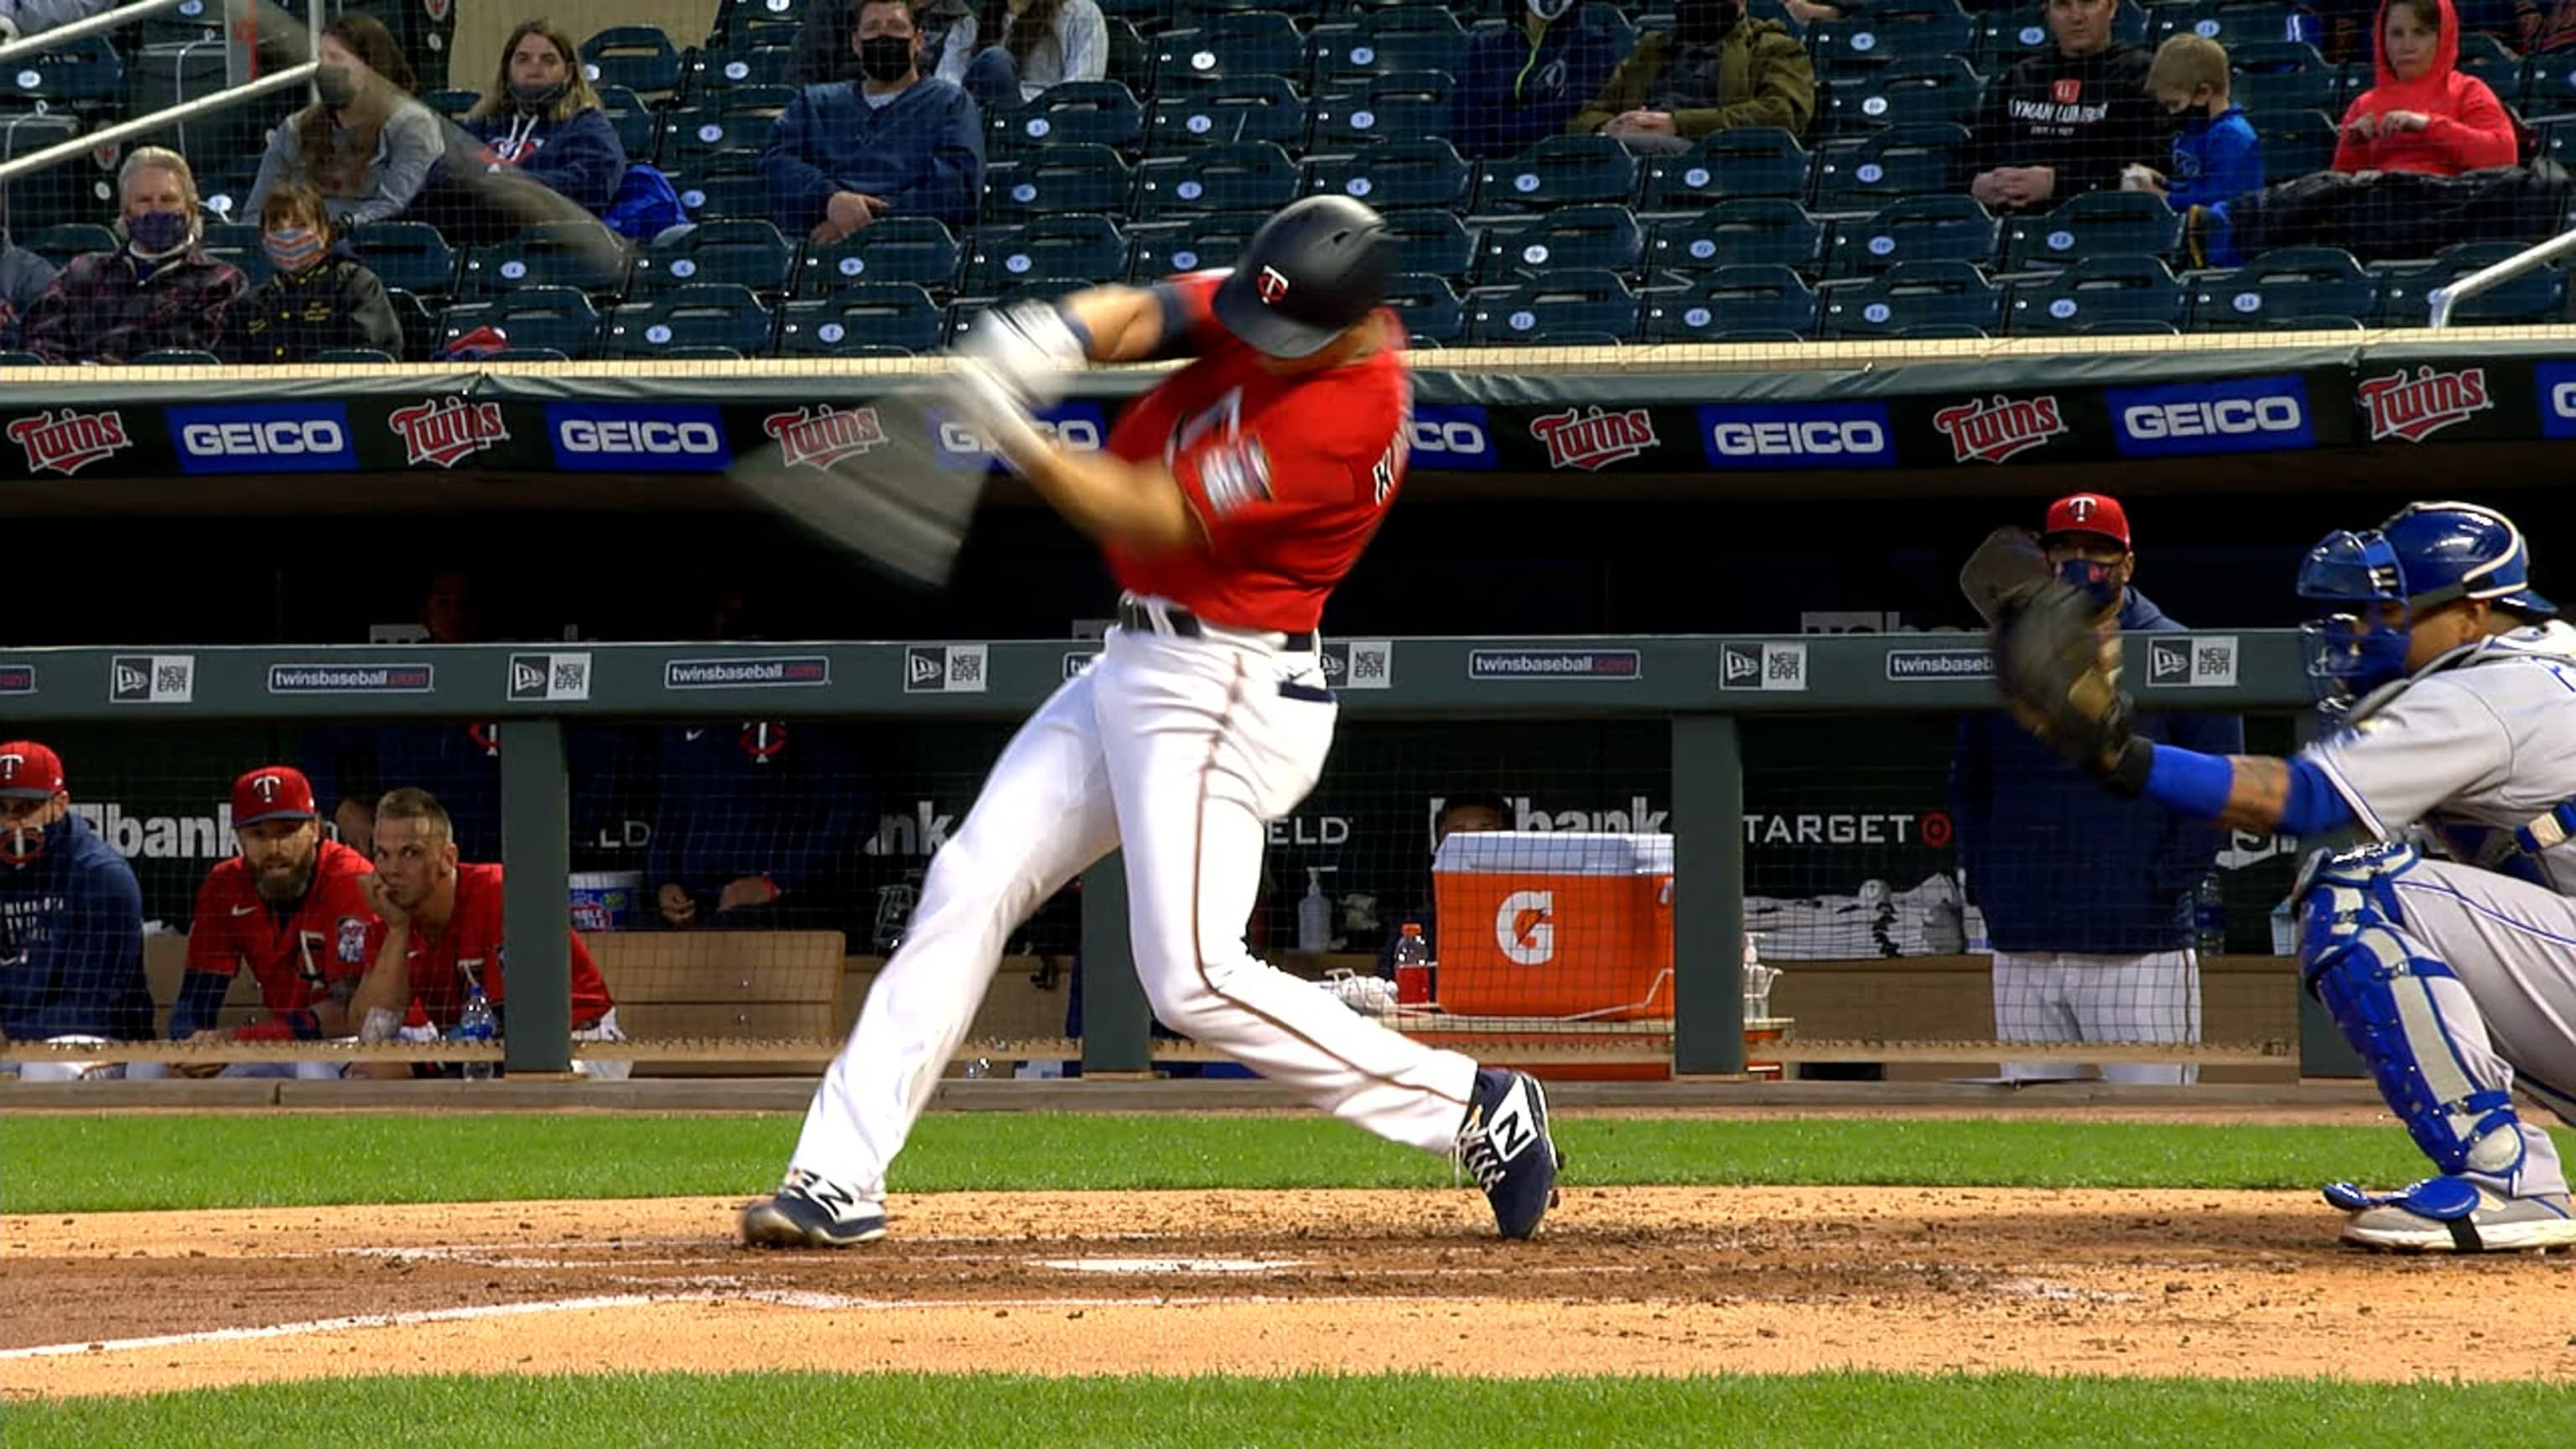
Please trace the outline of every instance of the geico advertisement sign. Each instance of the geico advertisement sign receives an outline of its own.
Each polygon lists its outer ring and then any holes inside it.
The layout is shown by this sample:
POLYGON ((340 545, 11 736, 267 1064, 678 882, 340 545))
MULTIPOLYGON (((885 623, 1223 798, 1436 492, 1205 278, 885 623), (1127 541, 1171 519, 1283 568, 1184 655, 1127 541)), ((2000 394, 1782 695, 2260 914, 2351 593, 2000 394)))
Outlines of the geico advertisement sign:
POLYGON ((1884 404, 1875 402, 1778 405, 1706 405, 1698 408, 1698 425, 1710 467, 1719 469, 1770 470, 1891 468, 1896 464, 1893 433, 1884 404))
POLYGON ((713 407, 698 405, 549 404, 546 408, 548 437, 557 468, 575 471, 707 472, 729 468, 732 457, 719 411, 713 407))
POLYGON ((2315 446, 2313 412, 2302 378, 2285 375, 2107 391, 2105 401, 2112 415, 2117 449, 2126 457, 2163 457, 2305 449, 2315 446))
POLYGON ((166 410, 167 427, 182 470, 190 474, 319 471, 350 471, 356 463, 345 406, 335 401, 303 404, 255 404, 212 406, 172 406, 166 410))

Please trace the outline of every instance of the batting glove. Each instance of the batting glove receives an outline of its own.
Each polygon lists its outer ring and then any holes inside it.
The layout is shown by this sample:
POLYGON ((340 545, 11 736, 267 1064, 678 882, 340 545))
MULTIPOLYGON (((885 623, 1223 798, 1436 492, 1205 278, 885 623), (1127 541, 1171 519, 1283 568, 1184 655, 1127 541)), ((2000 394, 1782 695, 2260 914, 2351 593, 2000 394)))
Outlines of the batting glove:
POLYGON ((979 316, 956 351, 983 364, 1025 407, 1049 407, 1064 398, 1070 374, 1088 361, 1089 341, 1050 303, 1037 302, 989 310, 979 316))
POLYGON ((1049 447, 1046 437, 1035 428, 1025 405, 1013 388, 978 358, 966 357, 949 377, 942 391, 947 410, 1012 470, 1021 473, 1049 447))

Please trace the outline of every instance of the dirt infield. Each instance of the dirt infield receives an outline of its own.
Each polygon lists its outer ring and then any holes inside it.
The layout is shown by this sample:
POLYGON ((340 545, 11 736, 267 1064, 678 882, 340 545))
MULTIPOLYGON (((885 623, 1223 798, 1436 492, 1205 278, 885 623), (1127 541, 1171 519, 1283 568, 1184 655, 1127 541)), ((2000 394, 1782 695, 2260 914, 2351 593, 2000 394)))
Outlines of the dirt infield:
POLYGON ((1470 1373, 1997 1369, 2232 1376, 2329 1373, 2371 1378, 2576 1378, 2565 1258, 2403 1259, 2356 1253, 2334 1243, 2335 1216, 2305 1193, 1823 1189, 1574 1189, 1540 1243, 1494 1242, 1472 1192, 949 1194, 896 1199, 895 1235, 872 1248, 822 1255, 756 1253, 729 1242, 733 1202, 707 1199, 115 1214, 0 1218, 10 1289, 0 1313, 0 1395, 12 1398, 120 1393, 371 1372, 800 1368, 1142 1372, 1418 1369, 1470 1373))

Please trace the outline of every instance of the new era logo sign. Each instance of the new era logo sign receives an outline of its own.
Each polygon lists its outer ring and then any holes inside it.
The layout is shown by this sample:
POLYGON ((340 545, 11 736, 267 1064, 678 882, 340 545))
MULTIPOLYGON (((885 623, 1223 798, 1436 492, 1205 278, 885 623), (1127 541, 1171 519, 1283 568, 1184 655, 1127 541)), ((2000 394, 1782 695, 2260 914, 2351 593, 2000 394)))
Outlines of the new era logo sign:
POLYGON ((35 669, 32 665, 12 664, 0 664, 0 695, 31 695, 37 693, 35 669))
POLYGON ((1354 640, 1339 648, 1346 652, 1346 665, 1335 684, 1337 688, 1352 690, 1389 689, 1392 685, 1392 640, 1354 640))
POLYGON ((2148 684, 2150 688, 2229 687, 2238 682, 2238 636, 2184 636, 2162 635, 2148 639, 2148 684))
POLYGON ((515 654, 509 658, 507 697, 512 702, 584 701, 590 697, 591 654, 585 653, 515 654))
POLYGON ((186 704, 193 700, 194 656, 118 655, 111 658, 109 701, 118 704, 186 704))
POLYGON ((904 688, 906 693, 983 693, 987 691, 988 646, 983 644, 961 644, 957 645, 907 646, 905 659, 904 688))
POLYGON ((1802 641, 1726 641, 1721 644, 1719 685, 1723 690, 1803 691, 1807 688, 1807 647, 1802 641))

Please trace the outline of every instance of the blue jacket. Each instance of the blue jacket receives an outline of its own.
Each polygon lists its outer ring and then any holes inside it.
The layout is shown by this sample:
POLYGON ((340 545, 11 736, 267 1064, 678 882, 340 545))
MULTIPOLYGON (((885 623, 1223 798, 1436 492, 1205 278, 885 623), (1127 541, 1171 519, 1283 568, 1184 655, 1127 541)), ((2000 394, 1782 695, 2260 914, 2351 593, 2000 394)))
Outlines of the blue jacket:
POLYGON ((892 214, 929 216, 952 226, 971 225, 976 217, 984 173, 982 126, 977 106, 961 87, 945 81, 924 78, 877 108, 867 105, 856 82, 808 86, 776 121, 764 157, 774 221, 789 238, 802 238, 823 220, 831 195, 844 190, 876 196, 887 202, 892 214))
MULTIPOLYGON (((2191 890, 2208 871, 2226 836, 2218 826, 2184 819, 2149 801, 2121 802, 2035 739, 2007 714, 1971 715, 1961 726, 1952 766, 1951 804, 1970 896, 1981 908, 1996 952, 2137 955, 2192 945, 2191 890)), ((2198 712, 2139 716, 2141 736, 2215 755, 2243 753, 2242 723, 2238 718, 2198 712)), ((2182 630, 2132 587, 2119 614, 2120 627, 2131 634, 2182 630)))
POLYGON ((831 886, 834 860, 862 845, 853 832, 858 803, 857 748, 847 727, 820 721, 735 721, 668 727, 662 732, 658 775, 659 797, 647 859, 648 889, 678 882, 697 898, 703 921, 724 886, 739 878, 767 876, 788 898, 809 898, 831 886))
POLYGON ((1618 37, 1607 28, 1578 21, 1579 11, 1545 27, 1534 46, 1522 25, 1478 34, 1470 43, 1451 92, 1448 135, 1462 155, 1472 159, 1512 156, 1547 136, 1562 134, 1577 111, 1603 88, 1623 55, 1618 37))
POLYGON ((2232 106, 2216 117, 2198 116, 2186 123, 2173 139, 2167 176, 2169 204, 2178 212, 2192 205, 2215 205, 2248 192, 2263 190, 2265 183, 2258 138, 2241 107, 2232 106))
POLYGON ((560 122, 512 110, 465 123, 465 129, 486 145, 485 164, 501 169, 516 169, 594 214, 604 213, 621 185, 629 161, 612 121, 598 107, 587 108, 560 122))
POLYGON ((40 1040, 63 1035, 90 1035, 113 1040, 142 1041, 153 1036, 154 1008, 144 971, 142 905, 138 881, 130 865, 77 814, 46 828, 43 854, 23 868, 0 866, 0 1033, 14 1040, 40 1040))

